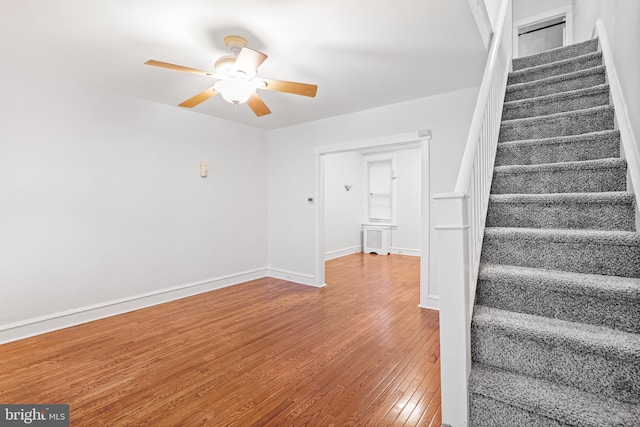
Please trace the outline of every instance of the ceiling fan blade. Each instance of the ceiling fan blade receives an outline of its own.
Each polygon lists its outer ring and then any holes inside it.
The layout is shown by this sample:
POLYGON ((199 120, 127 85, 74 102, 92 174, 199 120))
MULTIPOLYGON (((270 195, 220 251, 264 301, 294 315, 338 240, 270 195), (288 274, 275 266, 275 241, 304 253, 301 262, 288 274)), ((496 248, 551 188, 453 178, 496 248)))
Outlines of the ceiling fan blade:
POLYGON ((144 63, 148 65, 180 71, 201 75, 212 77, 216 77, 216 73, 187 67, 182 66, 164 62, 153 60, 149 60, 144 63))
POLYGON ((235 62, 235 66, 236 70, 243 71, 246 75, 254 76, 257 69, 266 59, 267 55, 263 53, 257 51, 246 47, 243 47, 238 56, 235 62))
POLYGON ((247 103, 254 113, 258 117, 266 115, 271 113, 271 112, 264 102, 257 93, 254 92, 249 99, 247 103))
POLYGON ((218 92, 211 87, 200 93, 183 102, 179 106, 188 108, 192 108, 201 103, 215 96, 218 92))
POLYGON ((260 78, 259 80, 265 83, 267 85, 261 89, 263 89, 305 96, 311 97, 315 97, 317 90, 317 85, 277 80, 260 78))

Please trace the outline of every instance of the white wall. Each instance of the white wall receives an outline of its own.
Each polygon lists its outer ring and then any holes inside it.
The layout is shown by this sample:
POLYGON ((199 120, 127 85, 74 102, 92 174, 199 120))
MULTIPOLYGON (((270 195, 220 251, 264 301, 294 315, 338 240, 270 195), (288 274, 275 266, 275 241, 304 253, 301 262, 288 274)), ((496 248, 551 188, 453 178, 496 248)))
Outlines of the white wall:
POLYGON ((328 259, 347 254, 362 251, 362 246, 363 198, 363 158, 361 154, 356 152, 346 152, 327 155, 325 159, 325 252, 328 259), (345 184, 353 185, 350 191, 346 191, 345 184))
POLYGON ((177 287, 263 269, 266 265, 267 139, 265 131, 90 87, 2 66, 0 70, 0 264, 0 330, 63 313, 72 314, 81 309, 177 287), (209 178, 199 177, 199 165, 201 160, 209 161, 209 178))
POLYGON ((492 28, 495 29, 497 22, 498 15, 501 4, 503 0, 484 0, 485 5, 489 19, 491 23, 492 28))
MULTIPOLYGON (((364 179, 364 156, 356 151, 325 155, 325 251, 327 260, 333 258, 362 250, 362 223, 366 222, 364 210, 366 190, 364 179), (345 189, 344 184, 355 185, 348 193, 345 189)), ((421 250, 420 243, 421 203, 420 185, 421 177, 421 150, 416 148, 393 151, 396 161, 397 191, 396 198, 397 216, 396 220, 397 226, 391 233, 392 253, 412 255, 419 255, 421 250)))
POLYGON ((269 170, 268 233, 269 257, 268 264, 271 269, 288 271, 314 278, 314 206, 307 203, 307 197, 314 196, 314 161, 313 148, 318 146, 409 132, 420 129, 431 129, 433 134, 431 145, 432 168, 431 172, 431 194, 453 191, 478 91, 476 87, 393 105, 275 130, 269 131, 269 170), (279 191, 286 186, 289 191, 279 191))
MULTIPOLYGON (((596 21, 601 17, 602 11, 602 0, 581 0, 577 1, 573 0, 573 7, 574 29, 574 41, 577 42, 585 41, 592 38, 593 33, 596 21)), ((606 22, 608 29, 610 29, 613 22, 606 22)), ((611 20, 612 16, 607 16, 607 21, 611 20)))
POLYGON ((513 21, 515 22, 519 20, 527 18, 549 11, 573 4, 571 0, 513 0, 513 21))
POLYGON ((595 22, 599 19, 603 20, 612 50, 615 65, 622 88, 623 94, 627 107, 635 140, 640 151, 640 77, 640 6, 640 2, 636 0, 573 0, 575 39, 576 43, 592 38, 595 22))

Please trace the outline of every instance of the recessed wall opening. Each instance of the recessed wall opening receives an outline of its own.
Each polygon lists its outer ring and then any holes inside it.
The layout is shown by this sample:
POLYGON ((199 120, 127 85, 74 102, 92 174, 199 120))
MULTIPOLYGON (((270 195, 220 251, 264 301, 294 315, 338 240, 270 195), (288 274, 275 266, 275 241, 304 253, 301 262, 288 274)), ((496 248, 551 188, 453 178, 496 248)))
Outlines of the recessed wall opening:
POLYGON ((514 58, 531 55, 548 50, 572 44, 572 10, 571 6, 567 6, 530 17, 514 22, 513 31, 513 54, 514 58))
POLYGON ((355 141, 314 148, 316 184, 315 224, 316 286, 325 286, 325 259, 341 256, 341 253, 327 254, 327 212, 326 208, 327 196, 327 185, 332 185, 332 191, 353 200, 341 202, 360 206, 360 210, 351 217, 350 221, 358 225, 358 238, 352 252, 362 252, 362 233, 367 201, 364 190, 366 179, 363 158, 374 157, 383 153, 396 153, 410 149, 419 159, 420 166, 412 179, 419 180, 416 184, 417 189, 418 225, 420 265, 420 281, 421 307, 428 293, 429 227, 429 150, 430 132, 426 132, 405 134, 355 141), (342 154, 340 158, 355 164, 354 158, 360 156, 358 172, 361 179, 345 178, 350 182, 334 182, 327 179, 327 161, 331 162, 332 154, 342 154))
POLYGON ((520 56, 526 56, 535 54, 544 51, 563 46, 566 35, 566 22, 565 17, 560 17, 541 22, 528 26, 518 28, 518 48, 520 56))

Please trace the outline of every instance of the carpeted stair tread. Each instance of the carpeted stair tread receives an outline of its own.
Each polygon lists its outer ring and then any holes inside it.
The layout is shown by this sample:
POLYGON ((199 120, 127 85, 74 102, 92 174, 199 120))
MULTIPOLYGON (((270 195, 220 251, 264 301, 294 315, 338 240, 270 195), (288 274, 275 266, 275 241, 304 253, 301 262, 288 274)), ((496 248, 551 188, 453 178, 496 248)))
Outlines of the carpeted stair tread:
POLYGON ((537 97, 557 93, 581 89, 599 85, 606 83, 606 71, 605 66, 601 65, 583 70, 542 79, 536 81, 509 85, 506 89, 505 102, 537 97))
POLYGON ((609 102, 609 84, 604 84, 596 86, 570 91, 545 95, 539 97, 507 102, 504 103, 502 120, 510 120, 531 117, 543 116, 571 111, 582 110, 598 106, 607 105, 609 102))
POLYGON ((575 321, 608 327, 636 334, 640 333, 640 312, 637 308, 640 304, 640 279, 569 272, 486 263, 480 267, 476 299, 476 304, 501 309, 570 321, 575 321))
POLYGON ((600 192, 619 191, 626 191, 626 160, 618 158, 609 158, 583 161, 525 165, 508 165, 495 167, 491 190, 491 194, 534 193, 600 192))
POLYGON ((559 193, 537 194, 494 194, 490 195, 490 203, 518 203, 522 204, 545 203, 578 204, 590 204, 592 203, 605 204, 617 203, 622 204, 634 205, 634 197, 633 193, 625 192, 601 192, 599 193, 559 193))
POLYGON ((574 322, 499 309, 485 306, 475 305, 473 319, 476 328, 487 328, 499 330, 509 334, 523 337, 548 344, 561 345, 573 348, 577 350, 616 358, 635 363, 640 364, 640 335, 616 330, 606 327, 574 322))
POLYGON ((606 159, 599 159, 584 161, 566 162, 530 165, 512 165, 496 166, 495 168, 498 173, 518 173, 537 172, 563 170, 576 170, 624 167, 626 164, 625 160, 620 158, 608 158, 606 159))
POLYGON ((474 311, 471 335, 473 339, 472 352, 473 361, 537 378, 545 379, 592 393, 596 393, 628 403, 640 404, 640 382, 632 380, 640 376, 640 335, 617 330, 602 326, 570 321, 476 305, 474 311))
POLYGON ((594 52, 583 55, 567 59, 560 60, 550 63, 527 68, 515 71, 509 73, 507 83, 508 85, 513 84, 524 83, 543 79, 554 76, 571 73, 582 70, 602 65, 602 52, 594 52))
POLYGON ((483 262, 584 273, 622 276, 623 277, 640 277, 640 233, 624 231, 565 229, 508 228, 504 227, 486 227, 481 256, 483 262))
POLYGON ((487 237, 496 238, 507 238, 512 236, 525 240, 536 240, 541 239, 552 242, 568 242, 583 243, 608 244, 635 247, 640 245, 640 233, 624 231, 590 230, 555 230, 524 228, 487 227, 485 233, 487 237))
POLYGON ((559 47, 535 54, 518 58, 514 58, 512 62, 513 66, 513 70, 519 70, 570 58, 583 55, 597 51, 598 47, 598 39, 591 39, 584 42, 574 44, 567 46, 559 47))
POLYGON ((520 165, 590 160, 615 157, 619 157, 620 151, 620 134, 618 130, 607 130, 583 134, 548 138, 503 142, 498 144, 495 164, 499 166, 506 165, 520 165))
POLYGON ((571 387, 564 386, 544 380, 529 377, 479 364, 473 364, 469 382, 472 411, 478 413, 480 419, 476 420, 472 416, 471 425, 475 427, 495 426, 499 425, 510 426, 545 427, 552 426, 601 427, 637 427, 640 414, 638 406, 583 392, 571 387), (499 402, 517 409, 513 411, 506 408, 484 406, 491 401, 499 402), (490 400, 481 400, 479 404, 473 399, 476 395, 490 400), (498 410, 502 410, 503 414, 499 415, 498 410))
POLYGON ((635 231, 635 199, 633 193, 621 192, 568 193, 516 194, 490 194, 486 224, 487 227, 512 227, 566 229, 590 229, 635 231))
POLYGON ((500 129, 499 142, 547 138, 582 134, 614 129, 614 110, 612 106, 606 105, 580 110, 560 113, 539 117, 516 119, 502 121, 500 129))

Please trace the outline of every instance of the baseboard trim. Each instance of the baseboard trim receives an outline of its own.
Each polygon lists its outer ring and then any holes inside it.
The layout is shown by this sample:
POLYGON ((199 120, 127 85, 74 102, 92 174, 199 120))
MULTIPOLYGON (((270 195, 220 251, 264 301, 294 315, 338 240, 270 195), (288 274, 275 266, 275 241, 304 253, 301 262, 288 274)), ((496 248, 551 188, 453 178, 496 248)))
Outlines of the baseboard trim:
POLYGON ((268 268, 266 273, 267 277, 269 277, 292 282, 309 286, 316 287, 323 287, 327 285, 325 284, 318 286, 316 283, 316 277, 308 274, 294 272, 286 270, 273 268, 268 268))
POLYGON ((423 305, 423 303, 422 303, 418 305, 419 308, 435 310, 439 311, 440 305, 439 301, 439 297, 433 296, 429 296, 423 305))
POLYGON ((164 303, 222 288, 253 280, 267 276, 267 270, 262 268, 185 284, 156 291, 78 308, 0 326, 0 344, 6 343, 101 319, 164 303))
POLYGON ((325 261, 326 261, 344 256, 351 255, 351 254, 358 253, 363 251, 362 245, 354 246, 338 250, 330 251, 325 253, 325 261))
POLYGON ((403 255, 410 256, 415 256, 420 257, 421 255, 421 250, 417 249, 400 248, 396 247, 391 247, 391 254, 403 255))

